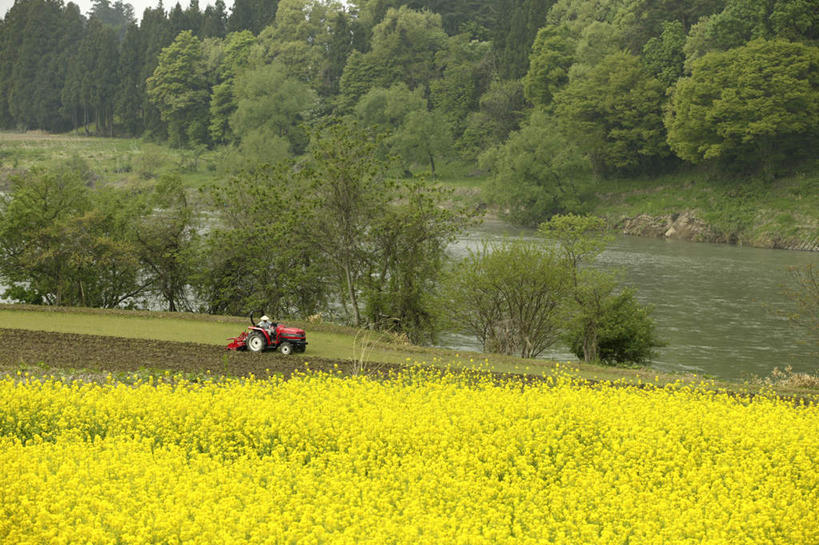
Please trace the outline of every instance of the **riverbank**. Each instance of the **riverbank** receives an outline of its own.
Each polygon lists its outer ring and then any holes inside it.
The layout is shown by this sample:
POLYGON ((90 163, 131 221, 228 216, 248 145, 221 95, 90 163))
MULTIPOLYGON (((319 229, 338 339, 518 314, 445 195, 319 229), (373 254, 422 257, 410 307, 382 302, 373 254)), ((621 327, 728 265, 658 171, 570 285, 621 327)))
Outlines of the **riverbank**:
POLYGON ((590 212, 605 218, 614 231, 627 235, 726 244, 764 248, 806 251, 819 251, 819 172, 814 171, 769 182, 750 180, 742 182, 713 180, 709 181, 692 173, 670 175, 654 179, 637 179, 603 180, 596 184, 590 212))
MULTIPOLYGON (((767 182, 757 179, 721 178, 711 173, 692 170, 658 176, 610 179, 582 178, 574 182, 581 188, 581 209, 585 212, 604 218, 613 232, 632 236, 714 243, 750 247, 807 251, 819 251, 819 164, 794 175, 767 182)), ((468 175, 455 171, 439 178, 440 183, 455 190, 454 200, 473 204, 485 210, 488 218, 503 216, 490 201, 487 189, 491 182, 486 172, 472 172, 468 175)))

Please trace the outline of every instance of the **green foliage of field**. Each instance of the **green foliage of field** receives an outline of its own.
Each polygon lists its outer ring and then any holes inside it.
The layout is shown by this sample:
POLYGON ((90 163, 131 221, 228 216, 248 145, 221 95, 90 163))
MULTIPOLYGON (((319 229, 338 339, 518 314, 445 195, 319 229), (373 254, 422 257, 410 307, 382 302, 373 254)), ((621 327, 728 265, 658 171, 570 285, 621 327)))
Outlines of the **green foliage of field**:
POLYGON ((148 182, 164 174, 179 174, 189 187, 201 187, 224 176, 217 168, 220 161, 220 151, 200 151, 177 149, 133 138, 105 138, 74 135, 53 135, 37 132, 22 133, 0 132, 0 190, 6 186, 11 175, 35 167, 53 168, 71 162, 84 163, 95 174, 98 184, 135 185, 148 182))

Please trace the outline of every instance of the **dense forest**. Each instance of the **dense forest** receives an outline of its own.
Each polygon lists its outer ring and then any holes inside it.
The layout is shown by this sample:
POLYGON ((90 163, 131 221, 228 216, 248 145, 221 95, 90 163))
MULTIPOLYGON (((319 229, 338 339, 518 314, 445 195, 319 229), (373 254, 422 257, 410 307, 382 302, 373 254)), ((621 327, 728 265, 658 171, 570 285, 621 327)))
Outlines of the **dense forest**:
POLYGON ((86 18, 74 4, 55 0, 17 0, 0 24, 0 128, 82 132, 99 135, 146 137, 178 147, 225 147, 246 161, 272 162, 305 153, 307 128, 329 117, 349 117, 389 133, 385 151, 399 156, 406 171, 423 169, 434 174, 438 163, 455 158, 478 163, 496 175, 500 204, 508 206, 511 219, 532 225, 554 213, 578 208, 578 170, 602 176, 661 172, 702 163, 730 166, 730 171, 776 177, 815 152, 819 133, 819 8, 811 0, 450 0, 363 0, 345 3, 327 0, 237 0, 229 14, 221 0, 201 10, 198 3, 146 9, 137 24, 130 4, 97 0, 86 18))
MULTIPOLYGON (((435 298, 448 283, 467 294, 460 278, 445 278, 445 246, 470 222, 475 212, 455 205, 445 190, 420 180, 453 162, 490 174, 489 196, 510 221, 533 226, 584 213, 585 197, 601 179, 704 168, 722 172, 738 186, 747 179, 770 180, 813 163, 819 139, 819 9, 811 0, 409 0, 365 0, 343 3, 325 0, 237 0, 229 14, 221 0, 201 11, 198 3, 146 9, 137 23, 130 4, 97 0, 88 16, 61 0, 17 0, 0 23, 0 128, 135 137, 193 151, 218 150, 225 180, 194 195, 178 176, 161 176, 138 188, 95 187, 95 176, 81 158, 69 159, 60 169, 15 172, 0 205, 0 272, 7 299, 32 303, 110 307, 149 306, 238 314, 260 307, 277 316, 331 313, 352 324, 402 332, 418 342, 433 336, 442 304, 455 314, 457 301, 435 298)), ((538 352, 524 326, 533 321, 518 304, 537 304, 549 323, 566 322, 556 294, 571 302, 576 334, 570 342, 585 359, 602 357, 603 324, 621 338, 626 316, 639 318, 628 336, 654 344, 646 312, 608 276, 577 276, 577 264, 593 255, 593 244, 566 258, 533 250, 496 263, 480 252, 459 266, 480 276, 468 285, 534 287, 542 291, 508 293, 509 301, 462 301, 466 313, 487 305, 475 326, 485 345, 530 356, 538 352), (553 273, 554 286, 525 282, 512 263, 553 273), (521 333, 515 346, 495 347, 497 339, 510 339, 510 331, 521 333), (519 319, 496 313, 515 308, 519 319), (501 322, 507 330, 480 329, 501 322)))

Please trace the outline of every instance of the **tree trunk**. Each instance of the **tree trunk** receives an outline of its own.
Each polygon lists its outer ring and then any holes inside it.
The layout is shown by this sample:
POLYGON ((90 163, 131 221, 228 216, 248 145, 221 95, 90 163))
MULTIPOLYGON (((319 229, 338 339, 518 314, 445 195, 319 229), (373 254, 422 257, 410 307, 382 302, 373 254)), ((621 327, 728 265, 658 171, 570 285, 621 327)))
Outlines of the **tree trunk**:
POLYGON ((352 274, 349 266, 345 266, 345 275, 347 283, 348 293, 354 313, 355 323, 354 321, 356 327, 360 327, 361 321, 360 313, 357 302, 357 298, 353 284, 352 274))

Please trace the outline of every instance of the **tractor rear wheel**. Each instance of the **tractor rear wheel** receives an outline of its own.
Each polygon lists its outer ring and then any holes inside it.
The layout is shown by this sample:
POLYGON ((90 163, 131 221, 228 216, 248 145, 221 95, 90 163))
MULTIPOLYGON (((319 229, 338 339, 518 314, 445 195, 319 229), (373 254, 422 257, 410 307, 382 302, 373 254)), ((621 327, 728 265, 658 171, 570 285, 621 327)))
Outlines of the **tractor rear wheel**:
POLYGON ((257 332, 252 332, 248 337, 246 341, 246 345, 247 349, 253 352, 259 352, 263 351, 266 345, 266 341, 264 337, 261 333, 257 332))
POLYGON ((284 355, 289 355, 293 353, 294 349, 293 345, 292 344, 288 342, 283 342, 279 347, 279 352, 284 355))

